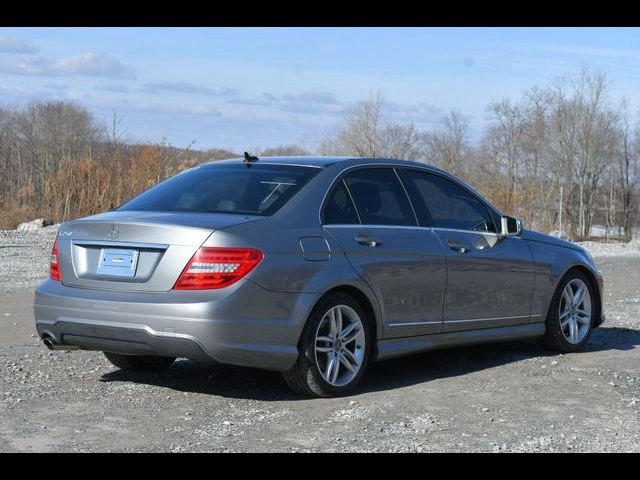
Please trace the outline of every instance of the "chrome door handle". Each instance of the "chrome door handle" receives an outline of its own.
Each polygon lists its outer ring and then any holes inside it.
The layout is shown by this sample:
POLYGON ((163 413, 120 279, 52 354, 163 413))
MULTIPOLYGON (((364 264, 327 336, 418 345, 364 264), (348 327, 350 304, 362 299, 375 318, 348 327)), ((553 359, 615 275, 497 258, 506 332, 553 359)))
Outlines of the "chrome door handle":
POLYGON ((465 253, 469 251, 469 246, 464 243, 460 241, 448 239, 448 244, 449 248, 457 252, 461 253, 465 253))
POLYGON ((367 236, 363 235, 358 235, 353 239, 359 244, 364 245, 372 247, 376 247, 381 245, 381 242, 379 242, 367 236))

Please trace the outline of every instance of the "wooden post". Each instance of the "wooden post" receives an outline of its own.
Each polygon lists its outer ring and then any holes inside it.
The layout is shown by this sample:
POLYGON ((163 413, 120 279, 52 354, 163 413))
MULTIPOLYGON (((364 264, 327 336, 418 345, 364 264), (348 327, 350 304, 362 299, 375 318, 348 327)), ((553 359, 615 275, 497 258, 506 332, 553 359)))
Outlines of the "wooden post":
POLYGON ((65 199, 65 204, 62 219, 62 223, 64 223, 68 209, 69 192, 67 192, 65 199))
POLYGON ((560 189, 559 208, 559 230, 562 234, 562 220, 563 200, 563 187, 561 184, 560 189))

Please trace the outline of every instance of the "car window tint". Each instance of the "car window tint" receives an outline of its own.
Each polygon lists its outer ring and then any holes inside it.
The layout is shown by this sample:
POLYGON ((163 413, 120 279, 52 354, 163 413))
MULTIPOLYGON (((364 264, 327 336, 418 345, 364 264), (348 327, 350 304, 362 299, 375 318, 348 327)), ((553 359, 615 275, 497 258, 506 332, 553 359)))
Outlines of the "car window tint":
POLYGON ((323 221, 324 224, 356 224, 360 223, 353 203, 342 181, 340 181, 334 189, 332 193, 328 198, 324 208, 323 221))
POLYGON ((404 173, 418 197, 419 209, 424 209, 424 215, 425 223, 435 227, 467 230, 496 232, 494 223, 485 205, 477 198, 465 189, 453 182, 441 176, 410 169, 404 173))
POLYGON ((172 177, 142 193, 120 207, 119 210, 137 210, 221 213, 263 215, 271 215, 281 207, 320 170, 315 168, 298 166, 255 164, 249 168, 242 164, 201 165, 172 177))
POLYGON ((363 224, 388 225, 416 225, 416 221, 409 201, 393 169, 383 168, 370 169, 360 170, 350 173, 345 177, 345 181, 354 200, 358 213, 363 224))

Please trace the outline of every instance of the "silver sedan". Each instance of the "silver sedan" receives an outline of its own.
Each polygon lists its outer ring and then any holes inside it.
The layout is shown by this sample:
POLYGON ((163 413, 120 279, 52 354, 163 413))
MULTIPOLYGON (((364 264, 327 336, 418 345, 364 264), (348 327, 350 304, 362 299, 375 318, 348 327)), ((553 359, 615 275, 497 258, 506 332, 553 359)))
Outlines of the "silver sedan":
POLYGON ((586 250, 570 242, 525 229, 517 218, 506 216, 464 182, 435 167, 399 160, 323 157, 284 157, 258 158, 247 155, 242 159, 212 162, 189 169, 149 189, 113 211, 63 223, 53 247, 49 279, 37 288, 34 308, 37 331, 49 349, 88 349, 102 351, 117 368, 154 371, 169 367, 178 356, 281 371, 290 387, 304 395, 333 396, 345 394, 357 386, 371 362, 443 347, 526 338, 539 338, 544 345, 568 353, 583 349, 593 328, 604 322, 601 273, 586 250))

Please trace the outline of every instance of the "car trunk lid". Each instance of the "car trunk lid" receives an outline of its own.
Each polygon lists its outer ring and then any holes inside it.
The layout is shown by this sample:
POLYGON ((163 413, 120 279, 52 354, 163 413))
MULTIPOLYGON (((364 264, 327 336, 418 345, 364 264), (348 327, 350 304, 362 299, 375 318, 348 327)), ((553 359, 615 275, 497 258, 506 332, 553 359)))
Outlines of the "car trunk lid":
POLYGON ((61 226, 58 241, 58 253, 63 285, 99 289, 152 292, 159 292, 171 290, 182 270, 197 250, 214 231, 262 218, 258 216, 223 214, 132 211, 114 211, 65 223, 61 226))

